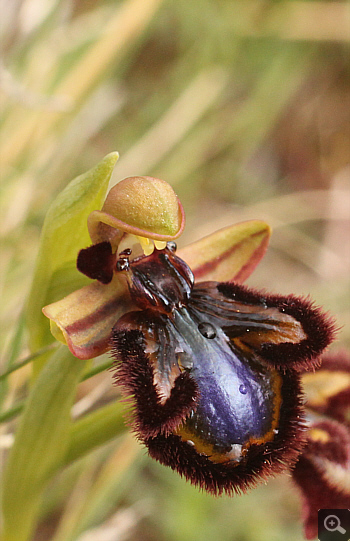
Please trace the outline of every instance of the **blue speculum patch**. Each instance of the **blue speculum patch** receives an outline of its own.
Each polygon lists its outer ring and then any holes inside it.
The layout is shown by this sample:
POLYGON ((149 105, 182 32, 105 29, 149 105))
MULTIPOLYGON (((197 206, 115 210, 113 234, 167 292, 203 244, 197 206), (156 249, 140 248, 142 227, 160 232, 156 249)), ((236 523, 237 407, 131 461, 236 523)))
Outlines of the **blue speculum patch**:
POLYGON ((199 395, 197 409, 193 411, 183 427, 179 427, 178 434, 186 441, 193 443, 198 450, 210 455, 215 461, 240 460, 250 443, 262 443, 272 439, 277 429, 280 404, 280 376, 276 371, 263 365, 251 352, 247 351, 244 356, 233 344, 222 329, 209 321, 199 321, 200 315, 192 306, 192 318, 187 309, 183 308, 175 312, 172 321, 167 324, 172 328, 171 332, 174 345, 182 354, 182 358, 191 359, 185 368, 198 386, 199 395))

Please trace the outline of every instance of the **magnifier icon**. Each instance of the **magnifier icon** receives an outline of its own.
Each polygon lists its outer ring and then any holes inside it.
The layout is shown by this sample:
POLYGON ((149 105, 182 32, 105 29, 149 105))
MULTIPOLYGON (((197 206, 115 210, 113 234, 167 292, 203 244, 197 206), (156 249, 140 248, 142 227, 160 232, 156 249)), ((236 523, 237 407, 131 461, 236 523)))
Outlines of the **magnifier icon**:
POLYGON ((328 531, 332 532, 337 531, 341 533, 341 534, 345 534, 346 530, 341 526, 340 519, 335 515, 328 515, 324 520, 324 526, 328 531))

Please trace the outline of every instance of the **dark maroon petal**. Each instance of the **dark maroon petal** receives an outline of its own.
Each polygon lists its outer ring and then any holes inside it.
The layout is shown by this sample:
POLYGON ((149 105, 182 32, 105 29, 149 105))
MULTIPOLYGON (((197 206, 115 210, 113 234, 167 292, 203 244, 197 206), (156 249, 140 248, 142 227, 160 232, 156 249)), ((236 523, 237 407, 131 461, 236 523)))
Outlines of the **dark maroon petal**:
POLYGON ((85 249, 80 250, 77 260, 77 266, 78 270, 87 276, 92 279, 96 279, 105 285, 112 281, 115 262, 115 257, 112 253, 112 248, 109 242, 105 241, 91 246, 85 249))
POLYGON ((280 428, 273 441, 258 445, 253 443, 244 458, 239 462, 228 462, 214 463, 204 454, 198 453, 193 445, 189 442, 183 441, 179 435, 161 435, 144 440, 151 456, 163 464, 170 467, 195 485, 215 495, 219 495, 225 492, 229 495, 243 492, 255 486, 260 482, 291 467, 296 461, 305 442, 304 430, 301 424, 302 411, 298 376, 286 375, 283 381, 282 391, 284 407, 281 411, 280 428))
POLYGON ((293 478, 301 490, 303 499, 303 518, 306 538, 311 539, 317 536, 318 509, 350 509, 350 434, 348 428, 335 421, 325 420, 313 424, 309 431, 308 442, 293 471, 293 478))
POLYGON ((342 351, 337 351, 325 354, 322 358, 322 365, 321 369, 333 372, 350 373, 350 354, 344 350, 340 350, 342 351))
MULTIPOLYGON (((247 332, 243 332, 241 340, 249 346, 256 348, 266 361, 278 369, 289 369, 299 371, 309 370, 320 364, 319 356, 334 338, 336 330, 333 319, 319 308, 314 306, 309 299, 293 296, 271 295, 236 284, 226 283, 216 283, 217 293, 212 289, 211 296, 218 298, 218 293, 237 304, 237 311, 250 312, 252 316, 247 315, 247 332), (256 331, 248 318, 254 316, 256 331), (242 304, 241 309, 238 304, 242 304), (259 320, 261 324, 259 329, 259 320)), ((192 297, 203 294, 204 284, 196 284, 192 297)), ((206 302, 203 297, 203 307, 206 302)))
MULTIPOLYGON (((112 345, 113 355, 119 360, 115 365, 115 379, 125 396, 129 398, 134 407, 132 415, 129 421, 137 434, 143 439, 161 433, 168 434, 184 419, 195 405, 197 396, 197 389, 196 385, 187 372, 176 371, 172 387, 169 391, 169 395, 165 400, 154 382, 154 371, 149 357, 145 352, 146 347, 145 336, 141 331, 134 328, 128 329, 128 321, 138 322, 138 317, 142 316, 141 312, 131 312, 119 321, 113 332, 112 345)), ((152 322, 151 314, 148 320, 150 327, 152 322)))
POLYGON ((331 397, 328 397, 326 407, 323 408, 323 413, 346 424, 350 425, 350 387, 342 391, 331 397))
POLYGON ((267 344, 263 346, 264 354, 268 356, 269 360, 278 364, 281 368, 289 366, 293 363, 293 368, 300 370, 306 370, 318 365, 320 355, 334 339, 336 330, 336 326, 334 320, 319 307, 316 307, 310 299, 297 297, 291 295, 287 297, 281 297, 273 296, 266 302, 278 305, 279 311, 290 315, 300 322, 307 337, 298 344, 292 345, 287 343, 276 346, 273 344, 267 344), (280 363, 281 356, 283 360, 280 363))

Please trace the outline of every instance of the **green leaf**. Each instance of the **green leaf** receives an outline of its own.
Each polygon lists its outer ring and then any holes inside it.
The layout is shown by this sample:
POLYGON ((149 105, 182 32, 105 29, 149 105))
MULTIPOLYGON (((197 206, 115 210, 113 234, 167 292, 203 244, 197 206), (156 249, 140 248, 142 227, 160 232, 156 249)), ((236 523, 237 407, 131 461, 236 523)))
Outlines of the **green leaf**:
MULTIPOLYGON (((131 434, 127 433, 118 443, 114 450, 105 460, 90 486, 86 487, 86 491, 79 499, 79 505, 72 507, 66 511, 65 520, 61 521, 57 536, 55 536, 54 541, 74 541, 80 538, 83 532, 99 525, 115 512, 123 498, 127 497, 132 485, 138 482, 139 473, 145 461, 145 455, 141 446, 131 434)), ((101 538, 97 534, 95 538, 101 538)))
POLYGON ((45 354, 48 352, 53 350, 56 346, 56 344, 51 344, 32 354, 27 356, 26 358, 19 362, 14 364, 13 365, 12 363, 10 368, 4 372, 0 374, 0 382, 8 378, 9 375, 25 366, 29 363, 32 362, 41 357, 41 355, 45 354))
POLYGON ((63 290, 60 281, 65 280, 64 273, 58 271, 63 267, 71 266, 75 260, 79 250, 91 244, 87 228, 87 217, 93 210, 101 208, 108 186, 111 174, 118 157, 118 152, 113 152, 108 155, 94 168, 74 179, 58 196, 49 209, 44 222, 34 278, 27 306, 27 323, 30 334, 30 346, 32 351, 39 349, 52 341, 52 337, 49 330, 49 322, 41 312, 41 308, 53 300, 53 292, 63 290))
POLYGON ((65 346, 61 346, 50 359, 34 383, 18 428, 14 445, 11 451, 4 476, 3 495, 4 541, 28 541, 35 525, 39 509, 42 491, 46 483, 61 465, 64 460, 69 443, 71 426, 70 411, 75 395, 78 382, 85 367, 85 362, 77 360, 68 350, 65 346))
POLYGON ((64 465, 67 465, 90 452, 95 448, 105 443, 124 432, 126 429, 124 420, 125 408, 125 404, 121 402, 113 402, 90 413, 73 423, 70 430, 70 435, 69 444, 64 459, 64 465))

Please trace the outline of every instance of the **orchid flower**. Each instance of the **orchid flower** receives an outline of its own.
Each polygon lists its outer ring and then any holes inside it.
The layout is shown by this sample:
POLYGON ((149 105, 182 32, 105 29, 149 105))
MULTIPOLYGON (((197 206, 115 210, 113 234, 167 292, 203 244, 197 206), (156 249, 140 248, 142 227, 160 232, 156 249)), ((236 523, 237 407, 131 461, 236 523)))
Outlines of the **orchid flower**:
MULTIPOLYGON (((94 281, 42 310, 49 319, 54 336, 65 343, 77 358, 88 359, 109 351, 114 359, 114 378, 133 407, 128 421, 139 440, 145 445, 153 458, 177 471, 189 481, 215 495, 240 493, 277 473, 295 470, 294 479, 304 490, 311 507, 316 500, 310 494, 311 487, 326 486, 326 473, 320 473, 320 477, 308 477, 309 493, 303 481, 304 468, 326 469, 329 464, 312 462, 314 454, 320 452, 320 461, 328 457, 322 444, 338 445, 331 437, 339 433, 339 441, 343 441, 341 423, 308 429, 315 421, 307 415, 303 397, 302 378, 315 376, 314 370, 320 366, 320 356, 335 336, 335 321, 307 298, 269 294, 242 285, 265 253, 271 230, 266 223, 256 220, 240 223, 221 230, 178 251, 175 241, 181 234, 185 223, 184 210, 174 191, 165 181, 149 177, 131 177, 120 182, 111 189, 101 210, 95 210, 89 215, 87 223, 92 245, 79 251, 77 269, 94 281)), ((343 469, 350 459, 346 450, 336 465, 343 469)))
POLYGON ((300 456, 292 474, 294 480, 301 490, 303 505, 303 516, 306 538, 311 539, 317 536, 317 509, 350 509, 350 356, 344 352, 339 352, 335 354, 325 354, 322 359, 322 365, 317 371, 303 374, 302 380, 306 398, 308 428, 307 437, 307 443, 300 456))

